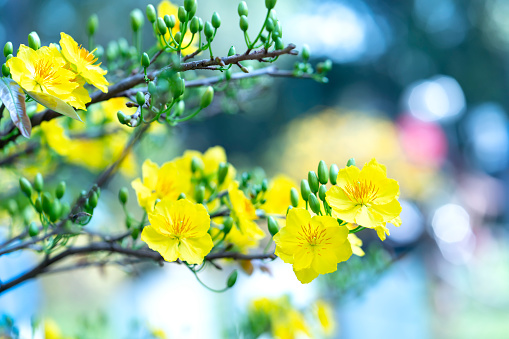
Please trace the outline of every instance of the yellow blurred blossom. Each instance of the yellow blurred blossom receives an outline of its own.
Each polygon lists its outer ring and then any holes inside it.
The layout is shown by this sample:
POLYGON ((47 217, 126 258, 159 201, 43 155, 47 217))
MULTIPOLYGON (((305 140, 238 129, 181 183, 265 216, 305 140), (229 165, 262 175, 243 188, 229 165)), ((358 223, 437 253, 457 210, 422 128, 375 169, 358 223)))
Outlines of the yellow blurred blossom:
POLYGON ((354 223, 369 228, 374 228, 398 217, 401 212, 401 205, 397 199, 399 196, 399 185, 396 180, 387 178, 386 168, 373 158, 369 163, 365 164, 361 171, 357 166, 349 166, 344 168, 339 171, 337 179, 337 185, 332 186, 326 193, 326 201, 332 209, 332 216, 347 222, 354 223))
MULTIPOLYGON (((168 0, 164 0, 159 3, 157 7, 157 11, 158 17, 164 18, 165 15, 174 15, 176 24, 171 30, 172 35, 175 37, 175 34, 180 31, 180 22, 178 18, 178 7, 169 1, 168 0)), ((188 48, 182 49, 182 54, 187 55, 193 53, 197 49, 198 45, 197 36, 196 36, 191 43, 191 40, 193 36, 188 29, 186 33, 182 42, 183 46, 188 48)), ((169 31, 165 35, 166 41, 170 42, 171 37, 169 31)))
POLYGON ((352 251, 354 255, 360 256, 364 256, 366 254, 365 253, 362 248, 363 243, 361 239, 357 237, 354 233, 350 233, 349 235, 348 233, 348 239, 351 245, 352 251))
POLYGON ((298 188, 296 183, 292 179, 285 175, 278 175, 271 181, 264 198, 267 201, 259 208, 270 214, 276 214, 285 215, 288 208, 291 204, 290 196, 290 192, 291 188, 298 188))
POLYGON ((336 323, 334 317, 334 312, 330 304, 322 300, 318 300, 315 304, 318 319, 322 329, 325 335, 330 336, 334 333, 336 327, 336 323))
POLYGON ((286 226, 281 228, 279 232, 273 237, 276 244, 276 249, 275 253, 285 262, 293 265, 294 272, 301 283, 308 283, 315 279, 319 274, 326 274, 336 271, 338 263, 349 259, 352 254, 352 249, 348 237, 349 230, 346 226, 339 226, 337 219, 327 216, 315 216, 311 217, 310 213, 305 209, 299 208, 293 208, 288 212, 286 226))
POLYGON ((210 217, 202 204, 195 204, 185 199, 174 201, 170 199, 162 199, 156 206, 153 212, 148 215, 150 225, 145 227, 142 232, 141 238, 151 249, 160 253, 164 260, 171 262, 179 259, 185 261, 190 264, 201 264, 207 254, 211 251, 213 244, 211 237, 208 231, 210 227, 210 217))

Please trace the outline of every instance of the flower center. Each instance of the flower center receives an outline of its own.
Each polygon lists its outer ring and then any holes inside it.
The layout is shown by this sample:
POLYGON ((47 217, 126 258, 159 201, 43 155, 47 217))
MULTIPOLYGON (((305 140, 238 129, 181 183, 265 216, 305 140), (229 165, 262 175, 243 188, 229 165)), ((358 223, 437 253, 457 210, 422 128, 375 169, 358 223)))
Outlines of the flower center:
POLYGON ((189 216, 174 215, 173 219, 167 221, 167 225, 169 230, 173 237, 177 238, 179 240, 182 238, 193 237, 197 232, 191 232, 193 228, 193 225, 191 221, 189 216))
POLYGON ((327 235, 325 229, 319 229, 318 227, 314 228, 308 223, 307 225, 303 225, 300 230, 297 238, 301 245, 306 243, 312 246, 321 245, 328 245, 331 244, 326 242, 332 238, 326 237, 327 235))
POLYGON ((352 183, 347 184, 344 188, 345 192, 351 201, 355 201, 359 203, 364 205, 369 203, 376 199, 377 195, 380 189, 370 181, 365 180, 364 182, 359 181, 352 183))
POLYGON ((51 62, 51 60, 45 59, 38 59, 35 64, 35 69, 34 80, 41 88, 45 84, 52 83, 56 83, 58 77, 57 73, 57 69, 51 62))

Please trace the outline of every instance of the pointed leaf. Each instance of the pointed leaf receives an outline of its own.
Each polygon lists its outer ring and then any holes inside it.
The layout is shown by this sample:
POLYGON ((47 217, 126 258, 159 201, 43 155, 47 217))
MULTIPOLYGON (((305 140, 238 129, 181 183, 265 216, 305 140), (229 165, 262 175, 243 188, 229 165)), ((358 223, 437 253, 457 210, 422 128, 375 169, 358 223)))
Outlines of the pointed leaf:
POLYGON ((27 91, 27 94, 40 104, 58 113, 62 114, 79 121, 82 121, 77 113, 74 108, 65 102, 58 98, 49 94, 38 92, 27 91))
POLYGON ((25 97, 24 92, 18 84, 10 78, 2 77, 0 80, 0 99, 4 104, 9 112, 12 120, 24 137, 29 138, 31 134, 31 122, 26 112, 25 97))

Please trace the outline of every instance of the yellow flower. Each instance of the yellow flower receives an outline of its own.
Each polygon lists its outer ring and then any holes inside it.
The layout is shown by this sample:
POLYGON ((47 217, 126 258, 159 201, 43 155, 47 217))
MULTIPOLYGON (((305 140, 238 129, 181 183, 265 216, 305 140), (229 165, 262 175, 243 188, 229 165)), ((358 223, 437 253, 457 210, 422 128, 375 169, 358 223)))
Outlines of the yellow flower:
MULTIPOLYGON (((176 24, 172 29, 172 34, 175 38, 175 33, 179 32, 180 22, 178 19, 178 7, 169 1, 167 0, 163 0, 158 4, 157 9, 158 16, 162 18, 166 15, 175 15, 176 24)), ((188 29, 186 33, 182 42, 184 47, 189 46, 186 48, 182 49, 182 54, 187 55, 193 53, 197 48, 197 35, 191 44, 192 35, 188 29)), ((170 35, 168 31, 165 35, 166 40, 170 43, 170 35)))
POLYGON ((273 237, 276 244, 276 253, 284 262, 292 264, 295 273, 298 279, 303 283, 308 283, 315 279, 319 274, 325 274, 333 272, 337 270, 337 263, 348 260, 352 253, 352 249, 348 239, 348 228, 343 226, 339 226, 337 220, 328 216, 315 216, 311 218, 310 214, 306 209, 298 208, 293 208, 288 212, 286 225, 273 237))
POLYGON ((266 193, 264 197, 266 201, 260 208, 270 214, 278 214, 285 215, 288 208, 291 204, 290 196, 290 192, 291 188, 297 188, 296 184, 293 180, 288 177, 284 175, 278 175, 272 180, 266 193))
POLYGON ((180 171, 174 162, 168 162, 164 164, 160 168, 154 163, 147 159, 142 166, 142 174, 143 182, 138 178, 134 180, 131 184, 137 195, 139 205, 149 211, 153 211, 155 200, 164 198, 176 201, 180 194, 187 192, 190 184, 190 180, 189 173, 180 171))
POLYGON ((61 35, 60 45, 62 49, 62 53, 67 61, 71 64, 71 68, 75 71, 77 75, 82 77, 87 83, 91 84, 105 93, 107 93, 109 84, 104 75, 108 72, 100 67, 100 63, 95 66, 97 59, 94 54, 88 51, 80 45, 70 36, 62 32, 61 35))
POLYGON ((366 254, 365 253, 362 249, 362 247, 363 243, 361 239, 357 237, 354 233, 350 233, 352 234, 348 234, 348 239, 351 245, 352 250, 353 254, 357 255, 358 256, 363 256, 366 254))
POLYGON ((396 180, 387 178, 386 170, 385 166, 381 165, 373 158, 369 163, 365 164, 361 170, 355 166, 351 166, 341 169, 338 174, 337 181, 337 185, 331 187, 326 194, 326 200, 332 209, 332 216, 343 220, 347 222, 355 223, 364 227, 373 228, 382 225, 398 217, 401 211, 401 205, 397 199, 399 196, 399 186, 396 180))
POLYGON ((336 327, 336 323, 334 317, 334 312, 330 304, 322 300, 318 300, 315 304, 317 314, 320 324, 325 335, 329 336, 333 334, 336 327))
POLYGON ((65 102, 69 103, 75 99, 73 91, 79 87, 78 83, 74 81, 76 76, 73 72, 65 68, 66 62, 64 58, 59 54, 54 53, 55 47, 51 48, 45 46, 40 48, 36 51, 24 45, 20 45, 17 56, 12 58, 7 61, 7 65, 10 69, 13 80, 17 82, 25 91, 31 92, 48 94, 65 102))
POLYGON ((171 262, 179 259, 190 264, 201 264, 207 254, 211 251, 213 244, 211 237, 208 232, 210 225, 210 217, 202 204, 195 204, 185 199, 174 201, 167 199, 163 199, 156 206, 153 212, 148 215, 150 225, 145 227, 142 232, 141 238, 151 249, 160 253, 164 260, 171 262))

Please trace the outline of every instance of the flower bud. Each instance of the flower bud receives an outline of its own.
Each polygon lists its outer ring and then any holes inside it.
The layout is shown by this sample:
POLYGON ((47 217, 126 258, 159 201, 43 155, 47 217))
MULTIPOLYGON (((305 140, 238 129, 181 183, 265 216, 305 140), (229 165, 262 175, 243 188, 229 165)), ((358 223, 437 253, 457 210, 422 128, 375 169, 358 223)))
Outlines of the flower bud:
POLYGON ((211 22, 213 27, 217 29, 218 28, 219 28, 221 24, 221 20, 219 14, 216 12, 214 12, 212 16, 211 22))
POLYGON ((245 1, 241 1, 238 6, 238 12, 239 16, 248 16, 248 7, 245 1))
POLYGON ((39 233, 39 229, 38 225, 34 222, 31 222, 28 229, 28 234, 32 237, 34 237, 38 235, 39 233))
POLYGON ((97 30, 99 23, 98 17, 97 14, 93 14, 89 17, 88 21, 87 26, 89 36, 93 36, 97 30))
POLYGON ((90 196, 89 197, 89 205, 91 209, 93 209, 97 206, 98 202, 98 196, 96 192, 92 192, 90 196))
POLYGON ((329 173, 328 168, 326 164, 322 159, 319 163, 318 168, 318 178, 320 183, 324 185, 328 183, 329 177, 329 173))
POLYGON ((164 20, 166 26, 170 29, 171 29, 175 26, 176 22, 175 16, 173 15, 165 15, 163 20, 164 20))
POLYGON ((126 124, 128 119, 126 115, 121 111, 118 111, 117 113, 117 117, 120 123, 122 124, 126 124))
POLYGON ((12 199, 9 199, 7 203, 7 209, 8 213, 12 216, 16 215, 18 211, 18 205, 16 201, 12 199))
POLYGON ((262 182, 261 186, 261 190, 264 192, 266 192, 268 188, 268 183, 267 179, 263 179, 262 182))
POLYGON ((35 209, 38 213, 42 213, 43 210, 42 205, 42 199, 39 195, 39 197, 37 197, 34 203, 35 209))
POLYGON ((146 8, 146 15, 148 19, 151 23, 154 23, 157 19, 157 17, 156 10, 152 4, 148 4, 146 8))
POLYGON ((234 270, 229 276, 227 280, 227 287, 230 288, 234 286, 237 280, 238 275, 237 270, 234 270))
POLYGON ((109 42, 106 53, 106 56, 109 61, 111 61, 117 58, 119 53, 119 49, 118 44, 115 40, 109 42))
POLYGON ((156 22, 157 28, 157 30, 160 35, 165 35, 167 31, 167 28, 165 22, 161 17, 157 18, 157 24, 156 22))
POLYGON ((224 162, 221 162, 219 165, 217 174, 218 176, 218 183, 219 185, 223 183, 228 173, 229 169, 229 164, 224 162))
POLYGON ((325 202, 325 198, 327 190, 327 187, 325 185, 321 185, 323 186, 320 186, 318 194, 319 194, 320 201, 321 200, 325 202))
POLYGON ((228 56, 234 56, 236 53, 235 47, 233 46, 231 46, 228 53, 228 56))
POLYGON ((275 32, 277 32, 279 37, 281 37, 281 39, 283 35, 282 32, 282 26, 280 22, 278 21, 277 20, 275 28, 275 32))
POLYGON ((63 181, 61 181, 57 186, 55 193, 56 197, 59 199, 60 199, 64 196, 66 189, 66 183, 63 181))
POLYGON ((203 171, 204 167, 204 164, 201 158, 195 156, 195 157, 192 158, 191 165, 191 169, 192 173, 195 173, 197 171, 203 171))
POLYGON ((273 20, 270 18, 268 18, 266 23, 266 27, 265 27, 268 32, 272 32, 274 29, 275 28, 273 20))
POLYGON ((275 38, 275 49, 277 50, 281 50, 285 48, 283 47, 285 47, 283 42, 281 38, 280 37, 276 37, 278 38, 275 38))
POLYGON ((303 61, 308 61, 308 60, 310 56, 310 52, 309 47, 308 45, 303 45, 301 54, 303 59, 305 60, 303 61))
POLYGON ((121 54, 123 57, 127 57, 129 54, 129 44, 125 38, 120 38, 118 41, 119 50, 121 54))
POLYGON ((290 191, 290 193, 291 203, 293 207, 297 207, 299 203, 299 196, 298 191, 294 188, 292 187, 290 191))
POLYGON ((197 17, 193 17, 190 24, 190 29, 191 33, 196 34, 199 30, 200 23, 199 22, 199 18, 197 17))
POLYGON ((248 21, 247 16, 243 15, 240 18, 239 25, 241 30, 245 32, 248 30, 249 25, 248 21))
POLYGON ((184 7, 187 12, 192 12, 192 11, 197 5, 196 0, 184 0, 184 7))
POLYGON ((129 196, 129 192, 127 188, 128 187, 122 187, 119 191, 119 196, 118 194, 119 201, 120 201, 122 205, 125 205, 127 203, 129 196))
POLYGON ((270 10, 275 7, 277 0, 265 0, 265 5, 268 10, 270 10))
POLYGON ((208 20, 205 24, 204 31, 204 33, 207 38, 207 40, 211 38, 213 38, 212 37, 214 33, 214 29, 212 25, 208 20))
POLYGON ((208 86, 202 96, 200 102, 200 108, 202 109, 207 107, 212 103, 214 95, 214 92, 213 87, 209 86, 208 86))
POLYGON ((275 9, 271 9, 269 13, 269 17, 273 22, 274 24, 277 20, 277 14, 275 9))
POLYGON ((186 197, 185 193, 180 193, 177 199, 178 200, 186 199, 186 197))
POLYGON ((177 16, 180 22, 183 23, 187 20, 186 19, 187 14, 186 9, 182 6, 181 5, 178 9, 178 14, 177 16))
POLYGON ((179 30, 178 32, 176 32, 174 36, 174 39, 179 45, 182 41, 182 34, 179 30))
POLYGON ((227 235, 230 231, 233 225, 233 219, 229 216, 228 216, 223 219, 223 228, 222 230, 225 235, 227 235))
POLYGON ((39 38, 38 34, 34 31, 28 35, 28 41, 29 47, 33 49, 34 50, 38 50, 41 46, 40 38, 39 38))
POLYGON ((309 171, 308 174, 308 180, 311 191, 314 193, 318 192, 319 184, 318 179, 315 172, 313 171, 309 171))
POLYGON ((178 98, 184 94, 185 88, 185 80, 180 78, 176 81, 174 88, 173 87, 174 92, 173 94, 174 98, 178 98))
POLYGON ((301 195, 304 201, 308 201, 309 195, 311 194, 310 189, 310 188, 309 184, 307 180, 303 179, 301 182, 301 195))
POLYGON ((288 212, 294 207, 291 205, 289 205, 286 212, 286 217, 288 214, 288 212))
POLYGON ((320 204, 318 200, 314 194, 311 194, 309 197, 309 204, 311 209, 315 214, 319 214, 320 210, 320 204))
MULTIPOLYGON (((178 102, 174 109, 174 116, 176 117, 180 116, 184 113, 185 109, 185 102, 182 100, 178 102)), ((171 115, 167 115, 167 118, 171 117, 169 116, 171 115)))
POLYGON ((4 46, 3 53, 5 57, 6 57, 11 54, 13 54, 13 46, 12 42, 8 41, 4 46))
POLYGON ((202 203, 204 199, 205 195, 205 188, 203 185, 199 185, 195 187, 194 197, 197 203, 202 203))
POLYGON ((152 80, 150 83, 149 81, 148 87, 148 91, 151 95, 155 95, 157 91, 157 89, 156 85, 152 80))
POLYGON ((34 180, 34 188, 37 192, 41 192, 44 186, 44 180, 41 174, 39 173, 37 173, 34 180))
POLYGON ((52 197, 48 192, 44 192, 42 195, 42 207, 45 214, 49 215, 51 211, 53 202, 53 198, 52 197))
POLYGON ((136 8, 137 9, 132 10, 130 14, 131 24, 132 30, 135 32, 139 31, 143 26, 144 24, 144 17, 142 12, 140 9, 136 8))
POLYGON ((136 227, 132 229, 131 234, 132 239, 135 240, 138 238, 139 234, 140 233, 139 228, 136 227))
POLYGON ((142 67, 146 68, 150 66, 150 59, 147 53, 144 52, 142 55, 141 59, 141 63, 142 67))
POLYGON ((10 74, 10 69, 7 65, 7 64, 3 63, 5 64, 2 64, 1 70, 2 74, 4 77, 8 77, 10 74))
POLYGON ((200 17, 199 20, 199 25, 200 23, 199 31, 201 32, 204 28, 204 24, 202 19, 200 17))
POLYGON ((329 176, 331 184, 336 185, 337 179, 338 174, 339 170, 338 166, 335 164, 330 165, 329 176))
POLYGON ((277 221, 271 216, 270 215, 267 219, 268 223, 268 229, 272 237, 276 235, 279 231, 279 227, 277 221))
POLYGON ((144 93, 140 91, 141 92, 137 92, 136 97, 136 102, 137 102, 139 106, 143 106, 145 103, 145 97, 144 93))
POLYGON ((62 210, 62 206, 59 200, 57 198, 56 201, 55 199, 51 205, 51 208, 49 212, 49 218, 51 222, 54 222, 60 218, 62 210))
POLYGON ((350 158, 347 162, 347 167, 354 166, 356 166, 356 163, 354 158, 350 158))

